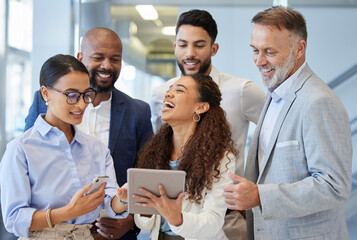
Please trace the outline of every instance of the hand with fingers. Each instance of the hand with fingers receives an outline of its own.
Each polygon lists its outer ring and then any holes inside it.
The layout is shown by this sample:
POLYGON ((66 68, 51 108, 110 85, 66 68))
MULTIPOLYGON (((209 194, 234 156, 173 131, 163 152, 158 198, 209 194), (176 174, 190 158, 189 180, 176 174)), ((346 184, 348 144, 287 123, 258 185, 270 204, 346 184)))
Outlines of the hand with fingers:
POLYGON ((128 201, 127 192, 127 184, 126 182, 123 186, 117 189, 117 194, 119 201, 120 202, 125 204, 126 202, 126 205, 128 201))
POLYGON ((87 195, 84 193, 88 192, 92 185, 93 184, 89 184, 84 187, 75 194, 72 198, 70 202, 66 206, 75 217, 72 218, 74 218, 78 217, 93 211, 100 205, 101 205, 105 197, 105 191, 106 183, 105 183, 95 192, 87 195))
POLYGON ((118 214, 123 212, 127 210, 127 204, 128 206, 127 199, 127 184, 124 184, 122 187, 117 189, 117 195, 113 198, 111 202, 111 206, 114 212, 118 214))
POLYGON ((261 205, 258 188, 256 184, 252 182, 247 179, 234 174, 228 170, 228 175, 234 182, 234 184, 228 184, 224 187, 224 191, 223 196, 227 205, 229 209, 236 210, 245 210, 253 208, 261 205))
POLYGON ((128 217, 124 219, 118 219, 102 218, 98 218, 96 223, 95 224, 97 228, 98 226, 97 232, 103 237, 109 239, 119 239, 131 229, 134 227, 134 218, 132 215, 128 215, 128 217))
POLYGON ((160 196, 157 196, 149 191, 142 188, 139 190, 145 194, 145 196, 134 195, 134 198, 138 199, 142 203, 135 203, 139 206, 152 208, 157 210, 166 221, 172 225, 179 226, 183 224, 183 219, 181 211, 182 207, 182 201, 185 195, 185 192, 180 193, 177 199, 172 199, 168 198, 165 191, 163 186, 159 184, 159 192, 160 196))

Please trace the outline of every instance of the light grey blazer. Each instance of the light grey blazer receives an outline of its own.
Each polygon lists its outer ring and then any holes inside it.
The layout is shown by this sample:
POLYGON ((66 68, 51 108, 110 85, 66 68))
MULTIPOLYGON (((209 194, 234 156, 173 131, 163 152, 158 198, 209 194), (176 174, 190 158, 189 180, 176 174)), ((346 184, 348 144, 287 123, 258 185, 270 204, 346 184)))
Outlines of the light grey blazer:
POLYGON ((352 154, 351 131, 348 116, 342 104, 332 90, 306 65, 295 81, 275 124, 261 171, 259 173, 258 160, 258 148, 260 129, 271 97, 269 96, 261 115, 251 143, 246 166, 245 177, 258 184, 261 206, 254 208, 247 213, 248 234, 250 239, 272 239, 276 240, 297 239, 349 239, 344 213, 343 205, 350 195, 351 183, 352 154))

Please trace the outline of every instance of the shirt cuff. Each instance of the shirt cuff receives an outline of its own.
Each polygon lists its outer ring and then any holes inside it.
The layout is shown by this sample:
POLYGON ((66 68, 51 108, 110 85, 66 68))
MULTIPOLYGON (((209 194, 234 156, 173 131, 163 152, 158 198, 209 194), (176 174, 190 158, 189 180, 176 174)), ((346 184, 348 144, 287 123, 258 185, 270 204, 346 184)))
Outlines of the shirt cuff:
POLYGON ((127 210, 121 213, 115 213, 111 206, 112 199, 114 198, 115 194, 112 196, 108 196, 107 194, 104 200, 104 208, 105 208, 108 215, 108 217, 117 219, 126 218, 128 215, 129 214, 127 210))

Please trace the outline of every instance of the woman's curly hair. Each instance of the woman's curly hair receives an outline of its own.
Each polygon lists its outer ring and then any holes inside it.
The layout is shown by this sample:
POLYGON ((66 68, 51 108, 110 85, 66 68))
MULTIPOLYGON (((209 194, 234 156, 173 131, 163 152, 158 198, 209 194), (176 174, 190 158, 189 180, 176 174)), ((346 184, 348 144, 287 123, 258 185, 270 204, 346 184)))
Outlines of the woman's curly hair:
MULTIPOLYGON (((209 76, 199 75, 190 76, 195 80, 199 97, 198 102, 208 102, 210 106, 208 111, 200 115, 201 119, 198 123, 194 133, 186 143, 182 150, 182 159, 177 169, 186 171, 186 191, 189 195, 189 199, 198 203, 203 199, 202 192, 206 187, 210 191, 215 180, 219 181, 220 171, 220 163, 225 154, 232 153, 236 158, 238 154, 231 136, 231 131, 223 110, 220 106, 221 97, 221 93, 217 84, 209 76)), ((173 131, 171 127, 166 122, 145 146, 139 155, 137 167, 141 168, 160 169, 170 169, 169 163, 173 149, 172 137, 173 131)))

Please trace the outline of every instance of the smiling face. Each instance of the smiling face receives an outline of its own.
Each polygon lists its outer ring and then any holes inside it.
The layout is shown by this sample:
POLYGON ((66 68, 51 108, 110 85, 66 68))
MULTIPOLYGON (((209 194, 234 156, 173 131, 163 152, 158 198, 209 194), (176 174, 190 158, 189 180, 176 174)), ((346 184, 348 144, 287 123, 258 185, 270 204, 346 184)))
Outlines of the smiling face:
POLYGON ((262 76, 263 83, 268 87, 266 88, 273 90, 277 87, 294 73, 296 72, 299 67, 304 63, 304 54, 306 43, 304 40, 299 40, 294 36, 287 29, 282 27, 280 30, 275 26, 255 24, 251 36, 251 45, 253 49, 253 59, 262 76))
MULTIPOLYGON (((45 118, 46 121, 53 126, 58 127, 68 124, 76 125, 81 123, 84 112, 88 104, 84 102, 82 94, 79 101, 75 104, 71 105, 66 102, 66 96, 61 93, 46 87, 42 85, 41 90, 43 96, 48 102, 47 112, 45 118)), ((90 89, 89 78, 87 74, 80 72, 71 72, 58 79, 52 87, 61 91, 66 92, 76 91, 79 92, 84 92, 90 89)))
POLYGON ((90 80, 91 86, 95 89, 100 93, 104 92, 108 92, 113 90, 115 81, 118 79, 121 70, 122 50, 122 44, 120 40, 117 36, 110 32, 106 30, 100 30, 102 31, 97 31, 97 33, 86 36, 82 43, 81 50, 78 54, 77 58, 85 65, 89 72, 90 76, 90 80))
POLYGON ((170 124, 170 125, 178 123, 183 124, 193 124, 193 116, 195 112, 200 114, 200 107, 202 104, 199 100, 199 95, 197 89, 197 84, 191 76, 184 76, 175 82, 169 89, 166 93, 163 103, 162 120, 170 124))
POLYGON ((183 75, 201 74, 208 75, 211 70, 211 57, 217 53, 218 49, 218 43, 212 43, 209 35, 203 28, 190 25, 181 25, 177 33, 176 40, 174 47, 178 65, 183 75))

